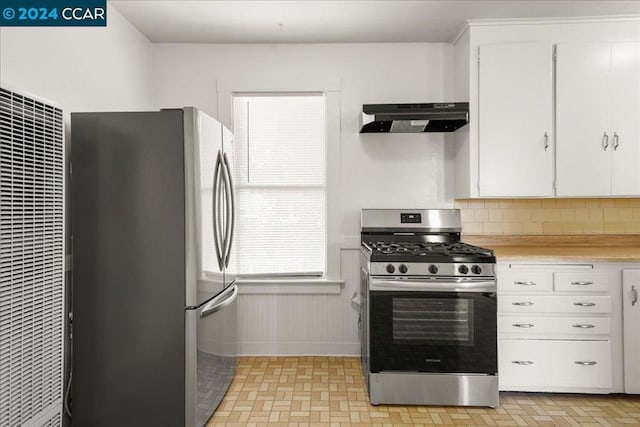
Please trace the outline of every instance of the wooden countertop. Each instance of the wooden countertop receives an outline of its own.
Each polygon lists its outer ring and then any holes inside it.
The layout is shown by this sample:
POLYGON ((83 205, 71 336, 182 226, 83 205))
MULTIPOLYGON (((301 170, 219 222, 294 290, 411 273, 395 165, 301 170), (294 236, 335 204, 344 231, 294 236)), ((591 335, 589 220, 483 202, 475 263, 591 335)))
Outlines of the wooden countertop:
POLYGON ((590 235, 552 236, 532 235, 528 236, 486 235, 465 235, 462 241, 488 248, 493 249, 498 261, 527 261, 562 262, 566 261, 577 262, 594 262, 598 261, 611 262, 640 262, 640 235, 590 235))

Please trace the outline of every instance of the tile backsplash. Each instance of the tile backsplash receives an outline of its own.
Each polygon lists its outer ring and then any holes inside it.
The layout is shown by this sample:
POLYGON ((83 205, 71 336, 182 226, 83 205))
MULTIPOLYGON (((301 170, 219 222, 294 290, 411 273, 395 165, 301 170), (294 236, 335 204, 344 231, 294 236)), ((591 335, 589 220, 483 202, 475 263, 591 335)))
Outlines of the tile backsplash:
POLYGON ((572 235, 595 234, 640 234, 640 198, 608 199, 465 199, 455 200, 455 207, 461 209, 464 234, 499 234, 518 235, 525 234, 556 235, 561 234, 572 235))

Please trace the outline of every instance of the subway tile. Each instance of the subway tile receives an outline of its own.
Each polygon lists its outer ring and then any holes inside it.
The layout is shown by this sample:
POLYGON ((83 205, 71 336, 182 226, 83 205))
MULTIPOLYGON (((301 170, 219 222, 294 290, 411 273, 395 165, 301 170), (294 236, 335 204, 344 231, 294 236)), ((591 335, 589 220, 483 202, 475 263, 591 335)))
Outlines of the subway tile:
POLYGON ((630 207, 632 206, 631 201, 630 199, 623 198, 621 199, 613 199, 613 205, 614 207, 623 208, 630 207))
POLYGON ((617 208, 618 215, 618 219, 621 221, 628 221, 632 220, 632 216, 633 208, 629 207, 620 207, 622 208, 617 208))
POLYGON ((532 221, 541 222, 546 220, 546 209, 541 208, 531 209, 531 219, 532 221))
POLYGON ((560 211, 560 221, 563 223, 570 223, 575 221, 575 209, 573 208, 561 208, 560 211))
POLYGON ((503 223, 484 223, 483 226, 483 233, 486 234, 503 234, 503 223))
MULTIPOLYGON (((489 209, 488 212, 488 221, 491 222, 502 222, 503 220, 503 210, 501 209, 489 209)), ((640 220, 640 208, 638 208, 638 217, 640 220)))
POLYGON ((489 213, 487 209, 474 209, 474 220, 477 222, 488 222, 489 218, 489 213))
POLYGON ((523 222, 527 222, 531 220, 531 210, 526 208, 519 208, 515 210, 516 221, 521 223, 523 222))
POLYGON ((560 222, 561 220, 561 209, 558 209, 555 208, 551 209, 547 209, 545 215, 545 222, 549 223, 552 222, 560 222))
POLYGON ((574 209, 575 221, 584 223, 589 221, 589 210, 586 208, 576 208, 574 209))
POLYGON ((561 223, 557 222, 543 222, 542 225, 542 230, 543 234, 561 234, 562 232, 562 228, 561 223))

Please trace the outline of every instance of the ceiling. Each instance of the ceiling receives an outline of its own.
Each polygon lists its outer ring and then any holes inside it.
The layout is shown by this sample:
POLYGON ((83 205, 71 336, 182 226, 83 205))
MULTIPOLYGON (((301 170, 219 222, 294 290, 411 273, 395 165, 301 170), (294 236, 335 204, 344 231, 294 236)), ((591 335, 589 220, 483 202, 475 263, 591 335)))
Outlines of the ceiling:
POLYGON ((229 1, 110 0, 113 5, 152 42, 199 43, 319 43, 382 42, 450 42, 467 19, 540 18, 640 14, 640 1, 454 1, 386 0, 321 1, 313 0, 286 1, 278 0, 248 1, 239 0, 229 1))

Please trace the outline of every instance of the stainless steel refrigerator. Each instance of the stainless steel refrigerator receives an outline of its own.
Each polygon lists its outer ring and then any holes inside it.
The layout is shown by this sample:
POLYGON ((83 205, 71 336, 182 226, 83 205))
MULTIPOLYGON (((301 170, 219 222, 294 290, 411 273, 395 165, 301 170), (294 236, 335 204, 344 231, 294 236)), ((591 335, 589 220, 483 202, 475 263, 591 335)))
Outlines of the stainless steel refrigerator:
POLYGON ((238 291, 234 275, 229 269, 235 222, 235 201, 232 179, 232 134, 217 121, 192 107, 152 112, 75 113, 71 115, 71 182, 73 267, 72 304, 72 425, 97 427, 130 426, 203 426, 218 406, 234 375, 236 364, 236 297, 238 291))

